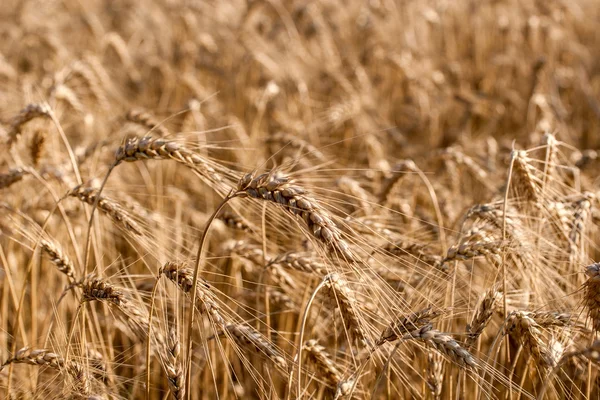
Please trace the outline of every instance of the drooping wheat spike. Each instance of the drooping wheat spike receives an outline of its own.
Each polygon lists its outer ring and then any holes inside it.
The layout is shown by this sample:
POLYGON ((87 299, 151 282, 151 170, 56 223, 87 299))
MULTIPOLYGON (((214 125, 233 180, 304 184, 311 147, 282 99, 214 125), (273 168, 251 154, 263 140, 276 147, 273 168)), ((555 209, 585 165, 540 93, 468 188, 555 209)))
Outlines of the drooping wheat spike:
POLYGON ((468 350, 464 349, 454 338, 447 334, 433 329, 432 324, 427 324, 406 334, 401 338, 405 340, 414 339, 425 342, 429 346, 435 349, 446 356, 461 367, 477 369, 478 363, 468 350))
POLYGON ((43 157, 47 135, 47 130, 39 129, 35 131, 30 143, 29 149, 33 167, 37 167, 41 159, 43 157))
POLYGON ((582 351, 581 354, 587 358, 591 361, 599 365, 600 365, 600 340, 596 340, 592 345, 582 351))
POLYGON ((251 232, 252 229, 241 216, 228 210, 221 212, 217 218, 225 223, 229 228, 240 231, 247 232, 251 232))
POLYGON ((381 250, 394 256, 403 257, 410 256, 432 266, 440 266, 442 261, 441 257, 432 253, 427 247, 426 245, 415 243, 411 243, 402 241, 391 243, 387 243, 381 247, 381 250))
POLYGON ((29 172, 26 168, 18 167, 9 170, 9 171, 0 175, 0 189, 8 188, 15 183, 23 179, 23 177, 29 174, 29 172))
POLYGON ((242 324, 230 324, 225 327, 225 331, 229 334, 238 345, 250 351, 255 351, 267 357, 273 364, 284 372, 287 372, 288 366, 287 362, 283 354, 259 332, 250 326, 242 324))
MULTIPOLYGON (((295 151, 304 153, 309 156, 314 158, 319 161, 326 163, 327 159, 323 153, 313 145, 297 136, 281 132, 279 132, 269 136, 265 140, 267 144, 276 145, 278 149, 273 149, 278 151, 284 147, 291 149, 295 151)), ((298 155, 304 156, 304 154, 300 154, 298 155)))
POLYGON ((595 263, 586 267, 585 273, 588 278, 584 285, 585 290, 584 293, 584 304, 588 311, 588 314, 592 322, 593 331, 600 332, 600 263, 595 263))
POLYGON ((270 276, 281 288, 294 290, 298 288, 295 281, 286 270, 276 263, 270 263, 270 259, 269 255, 263 255, 263 250, 261 246, 242 240, 237 241, 230 241, 226 242, 225 247, 229 254, 237 256, 250 261, 254 265, 262 268, 266 264, 266 268, 270 276))
POLYGON ((452 246, 448 249, 446 257, 442 260, 444 264, 456 260, 470 260, 479 257, 485 257, 498 256, 505 245, 505 242, 500 240, 494 240, 490 236, 486 239, 478 241, 466 241, 452 246))
POLYGON ((308 360, 312 363, 319 374, 318 377, 335 389, 343 379, 342 373, 337 368, 335 362, 334 362, 324 346, 321 346, 317 340, 309 340, 304 343, 304 349, 307 353, 308 360))
POLYGON ((52 112, 50 106, 46 103, 31 103, 23 109, 20 112, 11 122, 10 128, 8 132, 9 142, 8 140, 9 147, 13 145, 20 135, 21 131, 23 125, 32 120, 39 117, 43 117, 50 118, 52 112))
POLYGON ((269 288, 267 291, 269 298, 270 302, 281 309, 283 311, 297 310, 298 308, 297 304, 292 298, 282 291, 280 290, 269 288))
POLYGON ((549 311, 538 311, 529 313, 529 315, 539 326, 544 328, 553 327, 560 327, 577 326, 578 324, 574 317, 571 313, 565 313, 549 311))
POLYGON ((336 251, 348 261, 353 261, 355 258, 348 244, 342 237, 341 232, 328 212, 300 186, 294 185, 293 180, 275 170, 255 177, 254 173, 246 174, 240 179, 235 196, 240 197, 248 196, 252 198, 266 200, 280 205, 288 212, 303 219, 312 235, 330 248, 336 251))
POLYGON ((440 399, 441 394, 443 386, 443 364, 441 356, 430 351, 427 356, 427 369, 426 382, 431 394, 434 399, 440 399))
POLYGON ((63 84, 59 84, 52 89, 52 95, 55 99, 63 101, 67 105, 75 112, 79 114, 85 114, 85 108, 83 104, 80 100, 76 93, 69 87, 63 84))
MULTIPOLYGON (((193 271, 185 266, 184 264, 173 262, 167 262, 159 271, 159 276, 164 275, 179 287, 182 292, 190 294, 193 286, 193 271)), ((214 295, 210 289, 210 285, 205 282, 200 282, 196 289, 196 298, 202 306, 209 314, 215 323, 217 323, 223 330, 226 324, 225 319, 222 315, 219 305, 215 302, 214 295)))
POLYGON ((490 321, 502 298, 502 294, 496 287, 492 287, 485 292, 481 297, 470 321, 466 328, 467 334, 467 338, 465 342, 465 346, 468 350, 473 346, 485 329, 490 321))
POLYGON ((331 268, 321 261, 316 254, 308 252, 289 252, 280 255, 272 259, 269 263, 269 265, 277 264, 278 265, 285 269, 295 270, 310 274, 313 274, 320 277, 324 277, 331 268))
MULTIPOLYGON (((124 321, 139 340, 145 341, 150 330, 148 313, 145 307, 134 300, 129 292, 124 289, 120 288, 106 280, 91 275, 86 278, 82 285, 83 296, 82 297, 82 302, 103 301, 117 307, 125 317, 124 321)), ((154 332, 152 338, 156 343, 156 348, 161 349, 166 345, 164 336, 156 329, 152 329, 154 332)))
POLYGON ((350 338, 354 338, 361 342, 368 345, 369 341, 365 332, 362 327, 357 311, 357 302, 353 292, 348 283, 342 276, 337 273, 330 273, 324 278, 325 290, 334 308, 339 308, 350 338))
POLYGON ((371 195, 365 189, 361 187, 360 183, 353 179, 349 177, 344 176, 336 180, 336 184, 339 189, 346 197, 350 198, 353 202, 357 202, 359 206, 367 216, 371 213, 373 201, 371 199, 371 195))
POLYGON ((393 196, 392 195, 396 192, 396 188, 400 183, 401 179, 406 176, 410 173, 414 173, 417 169, 416 164, 411 160, 403 160, 395 165, 392 169, 393 172, 391 177, 390 177, 384 182, 381 190, 379 194, 379 199, 384 205, 389 204, 390 200, 393 196))
POLYGON ((531 202, 538 203, 541 199, 541 189, 539 179, 537 176, 537 172, 534 167, 530 164, 530 160, 526 151, 515 151, 511 155, 514 163, 513 166, 513 178, 514 186, 518 193, 524 195, 526 200, 531 202))
POLYGON ((174 400, 182 400, 185 396, 185 378, 180 355, 181 349, 176 330, 175 329, 171 329, 168 335, 166 353, 164 359, 164 365, 163 367, 167 376, 172 396, 174 400))
POLYGON ((105 301, 119 306, 123 304, 127 301, 125 294, 121 289, 111 284, 107 281, 101 279, 91 275, 83 284, 83 296, 82 301, 105 301))
POLYGON ((147 159, 162 160, 170 159, 182 164, 195 171, 210 182, 219 182, 223 179, 209 164, 207 160, 201 156, 177 142, 149 136, 139 138, 129 138, 126 143, 118 148, 115 155, 115 165, 124 162, 133 162, 147 159))
POLYGON ((26 364, 51 368, 57 371, 65 370, 75 382, 75 391, 81 395, 89 395, 91 391, 89 377, 83 366, 72 360, 66 363, 63 357, 47 349, 32 349, 28 347, 24 347, 17 351, 13 357, 6 360, 0 366, 0 371, 10 364, 26 364))
POLYGON ((546 368, 552 367, 554 362, 551 354, 547 345, 543 342, 542 338, 541 327, 528 313, 520 311, 515 311, 508 315, 505 325, 505 332, 509 334, 516 342, 523 346, 524 350, 530 355, 537 365, 546 368))
POLYGON ((157 120, 148 112, 141 109, 131 109, 126 115, 126 120, 133 123, 141 126, 145 128, 149 131, 156 132, 158 136, 162 137, 169 136, 170 134, 169 130, 157 120))
POLYGON ((105 89, 103 86, 101 81, 88 62, 78 60, 71 65, 70 69, 72 76, 79 76, 83 82, 84 82, 92 96, 97 100, 101 108, 106 109, 109 103, 105 93, 105 89))
POLYGON ((464 165, 478 181, 482 183, 487 186, 490 184, 488 177, 488 173, 471 157, 465 154, 461 149, 456 146, 452 146, 444 150, 444 155, 450 158, 460 165, 464 165))
POLYGON ((72 262, 66 254, 62 250, 61 246, 55 242, 50 240, 42 239, 40 243, 41 250, 48 255, 51 261, 56 267, 58 271, 66 275, 70 283, 74 283, 77 279, 76 280, 75 270, 72 262))
POLYGON ((139 236, 143 236, 143 232, 140 226, 118 202, 108 197, 102 195, 98 198, 99 194, 99 190, 95 188, 79 185, 68 191, 68 196, 74 197, 88 204, 93 205, 98 201, 98 209, 110 217, 117 225, 122 227, 127 231, 139 236))
POLYGON ((392 342, 398 339, 404 335, 410 332, 418 329, 424 325, 428 324, 442 313, 440 310, 435 310, 431 307, 426 308, 413 313, 401 316, 388 325, 375 345, 380 346, 386 342, 392 342))

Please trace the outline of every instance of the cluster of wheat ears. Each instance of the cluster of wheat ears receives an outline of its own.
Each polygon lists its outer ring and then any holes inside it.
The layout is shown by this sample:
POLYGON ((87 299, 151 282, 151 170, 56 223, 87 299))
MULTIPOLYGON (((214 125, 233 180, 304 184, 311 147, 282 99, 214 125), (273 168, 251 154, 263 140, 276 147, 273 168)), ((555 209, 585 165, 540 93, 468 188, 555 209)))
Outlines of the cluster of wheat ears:
POLYGON ((600 149, 600 10, 597 0, 552 1, 232 0, 5 0, 0 11, 0 218, 0 395, 8 399, 400 399, 591 399, 600 397, 600 254, 600 159, 595 149, 600 149))

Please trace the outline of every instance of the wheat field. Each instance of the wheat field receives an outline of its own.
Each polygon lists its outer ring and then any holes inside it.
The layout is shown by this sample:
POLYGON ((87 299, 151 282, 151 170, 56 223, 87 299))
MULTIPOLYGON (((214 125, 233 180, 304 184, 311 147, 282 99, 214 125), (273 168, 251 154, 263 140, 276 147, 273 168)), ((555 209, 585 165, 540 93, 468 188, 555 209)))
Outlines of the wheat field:
POLYGON ((3 0, 0 9, 0 253, 0 396, 7 399, 340 399, 600 399, 600 391, 600 213, 600 3, 596 0, 413 1, 409 0, 3 0))

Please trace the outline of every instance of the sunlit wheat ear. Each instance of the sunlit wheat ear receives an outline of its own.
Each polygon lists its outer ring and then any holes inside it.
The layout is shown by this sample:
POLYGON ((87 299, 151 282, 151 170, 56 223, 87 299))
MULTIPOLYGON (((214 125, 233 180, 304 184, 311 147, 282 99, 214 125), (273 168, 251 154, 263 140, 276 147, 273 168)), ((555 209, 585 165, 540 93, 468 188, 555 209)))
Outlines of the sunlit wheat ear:
POLYGON ((5 189, 22 180, 26 176, 30 173, 26 168, 17 167, 12 169, 5 173, 0 174, 0 189, 5 189))
POLYGON ((375 345, 380 346, 386 342, 392 342, 415 330, 419 329, 421 327, 430 323, 434 319, 443 313, 439 310, 435 310, 431 306, 413 313, 401 316, 388 325, 375 345))
POLYGON ((174 400, 183 400, 185 396, 185 380, 184 371, 182 365, 180 343, 175 329, 171 329, 167 338, 167 345, 163 360, 165 373, 166 372, 172 396, 174 400))
POLYGON ((127 121, 131 122, 140 126, 144 128, 148 131, 156 132, 157 135, 163 137, 171 135, 167 128, 163 125, 155 118, 148 112, 141 109, 133 109, 128 112, 125 117, 127 121))
POLYGON ((449 248, 445 257, 442 263, 447 263, 458 260, 468 260, 479 257, 485 257, 496 264, 500 262, 500 258, 509 241, 503 241, 492 235, 491 231, 484 229, 472 229, 459 239, 459 243, 453 245, 449 248))
MULTIPOLYGON (((124 321, 139 340, 144 341, 146 340, 150 331, 148 311, 142 305, 132 299, 131 294, 127 291, 114 285, 108 281, 92 275, 86 278, 82 285, 82 302, 103 301, 117 308, 125 316, 124 321)), ((159 349, 165 346, 165 338, 157 329, 153 329, 154 333, 152 338, 159 349)))
POLYGON ((319 259, 318 254, 307 252, 290 252, 278 256, 272 259, 269 263, 269 265, 278 265, 287 270, 294 270, 303 272, 309 274, 313 274, 320 277, 325 276, 332 267, 330 267, 319 259))
POLYGON ((465 342, 466 349, 470 349, 481 335, 487 326, 493 316, 494 313, 498 307, 502 298, 502 293, 497 288, 493 287, 485 292, 481 297, 477 305, 470 321, 467 325, 467 338, 465 342))
POLYGON ((84 202, 93 206, 97 200, 98 209, 107 215, 119 226, 125 230, 139 236, 143 235, 143 232, 140 226, 118 202, 106 196, 99 195, 99 190, 91 187, 87 187, 83 185, 79 185, 69 191, 68 196, 74 197, 84 202))
POLYGON ((427 371, 426 382, 429 389, 434 399, 439 399, 443 388, 443 361, 441 356, 430 351, 427 356, 427 371))
POLYGON ((318 373, 318 378, 324 381, 333 388, 337 388, 343 377, 341 372, 337 368, 334 362, 324 346, 320 345, 317 340, 307 340, 304 345, 304 349, 307 355, 307 359, 311 362, 318 373))
POLYGON ((353 261, 355 258, 348 244, 342 237, 341 232, 328 212, 300 186, 294 185, 293 180, 274 170, 268 173, 256 176, 252 173, 244 175, 238 183, 236 197, 248 197, 265 200, 280 205, 288 212, 303 219, 309 231, 314 237, 339 254, 348 261, 353 261))
POLYGON ((478 363, 468 350, 464 349, 454 338, 447 334, 433 329, 432 324, 427 324, 417 329, 412 331, 402 336, 403 340, 413 339, 425 342, 429 346, 436 349, 436 350, 445 355, 452 361, 462 367, 474 369, 478 369, 478 363))
POLYGON ((65 370, 71 377, 74 381, 74 388, 76 393, 80 395, 91 395, 91 387, 88 375, 83 366, 74 361, 70 361, 66 364, 63 357, 46 349, 32 349, 28 347, 24 347, 16 352, 14 356, 3 362, 0 366, 0 371, 10 364, 26 364, 51 368, 57 371, 65 370))
POLYGON ((513 162, 513 178, 514 186, 518 193, 524 196, 526 200, 536 203, 539 203, 541 199, 541 191, 540 180, 535 169, 531 164, 527 152, 520 150, 522 151, 514 151, 511 155, 513 162))
POLYGON ((32 120, 40 117, 51 118, 52 112, 50 106, 46 103, 32 103, 22 109, 18 115, 11 120, 10 128, 8 132, 9 142, 9 146, 13 145, 15 141, 19 138, 23 125, 32 120))
MULTIPOLYGON (((159 271, 159 275, 164 275, 170 280, 178 286, 181 291, 188 294, 192 291, 193 281, 193 271, 185 266, 184 264, 173 262, 167 262, 159 271)), ((207 311, 214 322, 224 329, 226 323, 219 307, 214 298, 214 294, 212 293, 208 284, 200 281, 196 288, 196 297, 203 309, 207 311)))
POLYGON ((163 139, 148 136, 140 138, 132 138, 127 140, 125 144, 118 148, 115 155, 115 165, 124 162, 134 162, 147 159, 160 160, 173 160, 197 172, 209 182, 220 182, 222 179, 221 175, 217 173, 213 167, 209 165, 206 159, 182 145, 176 142, 163 139))
POLYGON ((63 252, 61 247, 56 242, 49 240, 42 239, 40 242, 40 247, 45 254, 49 257, 51 262, 56 266, 57 270, 67 276, 70 283, 73 283, 77 280, 75 270, 72 262, 67 255, 63 252))
POLYGON ((584 285, 584 304, 587 309, 589 317, 592 322, 593 331, 600 332, 600 263, 595 263, 586 267, 585 273, 588 278, 584 285))
POLYGON ((331 273, 324 278, 324 289, 329 298, 329 301, 333 308, 339 308, 346 328, 351 338, 354 338, 364 344, 368 344, 369 340, 361 324, 357 309, 358 305, 354 293, 345 279, 337 273, 331 273))
POLYGON ((537 365, 545 369, 553 366, 554 361, 547 345, 543 342, 542 338, 541 327, 526 313, 519 311, 510 313, 505 323, 505 332, 509 334, 515 341, 522 345, 524 349, 532 358, 537 365))
POLYGON ((224 328, 227 333, 239 346, 247 351, 254 351, 266 357, 278 368, 283 372, 287 372, 288 368, 288 364, 283 354, 269 341, 259 332, 250 326, 242 324, 229 324, 224 328))

